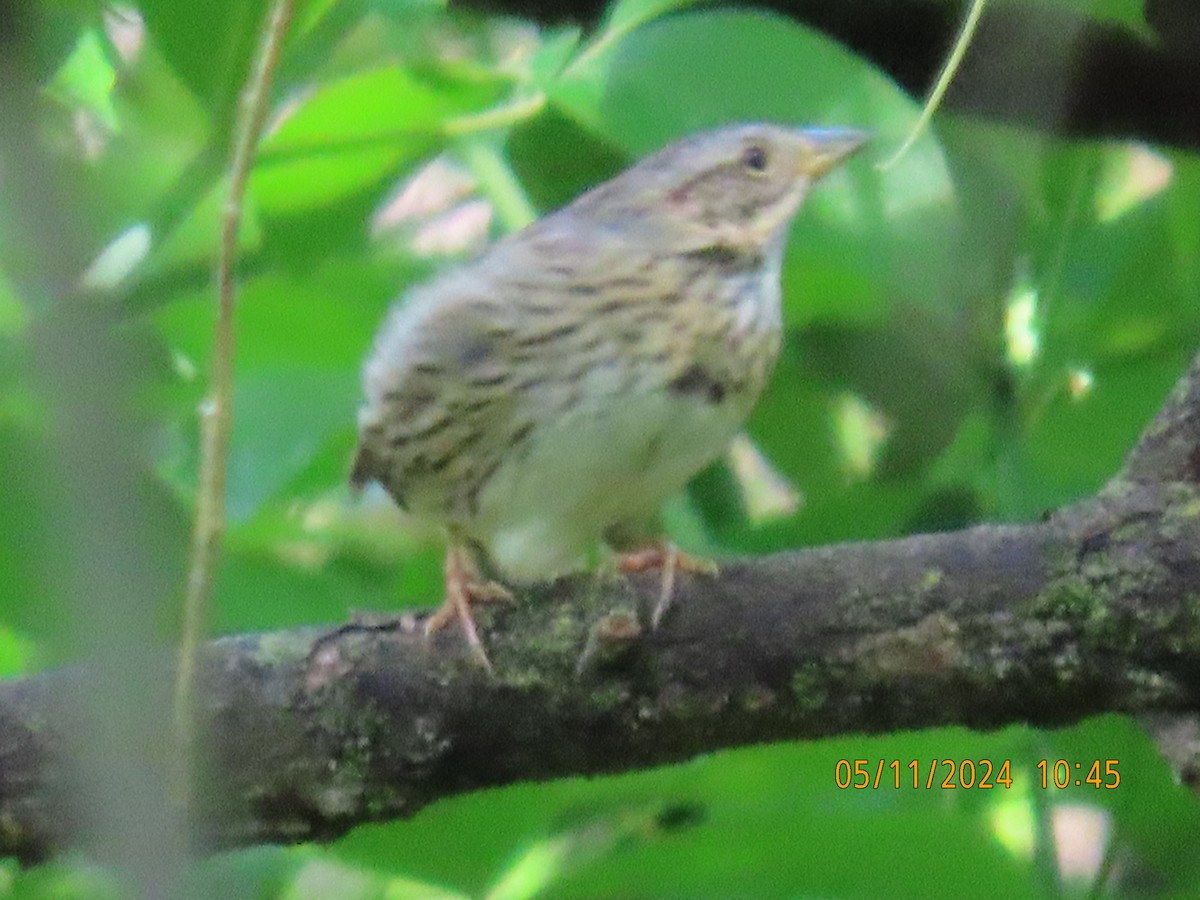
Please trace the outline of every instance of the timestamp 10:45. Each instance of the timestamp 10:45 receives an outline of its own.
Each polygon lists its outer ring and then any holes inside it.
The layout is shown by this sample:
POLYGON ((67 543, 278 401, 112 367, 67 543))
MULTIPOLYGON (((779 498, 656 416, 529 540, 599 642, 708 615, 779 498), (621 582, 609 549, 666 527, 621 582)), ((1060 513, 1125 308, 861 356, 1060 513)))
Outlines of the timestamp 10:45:
POLYGON ((1041 760, 1035 765, 1040 774, 1040 782, 1043 789, 1053 786, 1061 790, 1072 785, 1108 789, 1115 789, 1121 784, 1121 778, 1117 759, 1094 760, 1087 762, 1074 762, 1063 759, 1041 760))

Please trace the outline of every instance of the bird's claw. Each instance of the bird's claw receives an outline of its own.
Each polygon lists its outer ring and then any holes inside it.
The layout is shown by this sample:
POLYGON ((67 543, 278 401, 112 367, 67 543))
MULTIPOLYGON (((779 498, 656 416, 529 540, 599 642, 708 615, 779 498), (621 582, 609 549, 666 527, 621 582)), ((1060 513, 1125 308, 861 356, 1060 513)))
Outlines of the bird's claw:
POLYGON ((515 603, 515 597, 510 590, 496 582, 481 579, 478 571, 465 550, 452 546, 447 552, 445 567, 445 599, 442 605, 425 620, 425 634, 428 638, 445 626, 453 619, 457 618, 473 655, 488 673, 495 673, 480 636, 471 610, 471 603, 515 603))
POLYGON ((618 554, 618 569, 627 574, 659 569, 662 574, 659 596, 651 615, 651 629, 656 630, 671 603, 673 596, 677 571, 682 571, 711 577, 719 573, 718 565, 712 560, 688 554, 669 541, 662 541, 634 551, 618 554))

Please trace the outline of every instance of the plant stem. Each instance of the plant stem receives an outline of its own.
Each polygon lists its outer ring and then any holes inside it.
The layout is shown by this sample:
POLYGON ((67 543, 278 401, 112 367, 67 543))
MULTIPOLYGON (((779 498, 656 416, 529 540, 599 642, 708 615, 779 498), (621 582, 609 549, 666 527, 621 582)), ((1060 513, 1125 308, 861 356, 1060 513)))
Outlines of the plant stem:
POLYGON ((967 15, 956 39, 954 46, 941 71, 916 123, 899 148, 885 161, 877 165, 878 171, 885 171, 892 168, 905 154, 926 129, 934 114, 940 106, 943 97, 957 71, 974 35, 975 30, 984 10, 986 0, 972 0, 967 15))
POLYGON ((476 180, 482 193, 491 203, 506 232, 515 232, 530 224, 537 218, 537 214, 523 188, 505 157, 501 138, 494 134, 477 134, 461 139, 456 146, 459 154, 476 180))
POLYGON ((216 273, 217 305, 210 388, 201 408, 201 446, 196 509, 191 546, 175 691, 175 733, 177 756, 177 792, 185 805, 190 805, 194 777, 195 721, 194 699, 198 652, 213 586, 215 568, 225 524, 225 497, 228 454, 232 424, 235 288, 233 268, 247 182, 268 108, 270 85, 294 7, 294 0, 276 0, 269 10, 250 75, 240 99, 228 171, 228 192, 222 213, 220 243, 216 273))

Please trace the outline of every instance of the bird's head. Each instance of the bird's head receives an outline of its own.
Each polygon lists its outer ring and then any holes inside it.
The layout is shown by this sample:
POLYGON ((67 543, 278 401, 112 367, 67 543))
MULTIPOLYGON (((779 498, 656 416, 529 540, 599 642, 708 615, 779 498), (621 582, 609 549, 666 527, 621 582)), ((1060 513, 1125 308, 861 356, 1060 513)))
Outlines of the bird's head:
POLYGON ((764 247, 785 230, 812 184, 842 163, 865 143, 867 133, 850 129, 796 128, 757 123, 732 126, 697 134, 671 144, 585 196, 584 202, 595 210, 619 214, 623 219, 640 218, 660 235, 686 246, 764 247))

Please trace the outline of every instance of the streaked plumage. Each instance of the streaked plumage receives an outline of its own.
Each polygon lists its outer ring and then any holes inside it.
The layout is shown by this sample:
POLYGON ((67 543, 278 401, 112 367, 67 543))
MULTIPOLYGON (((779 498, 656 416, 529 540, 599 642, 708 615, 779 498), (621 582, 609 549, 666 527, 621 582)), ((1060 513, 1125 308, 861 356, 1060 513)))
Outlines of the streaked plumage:
POLYGON ((367 401, 360 413, 360 442, 352 479, 380 481, 411 514, 446 525, 453 548, 473 544, 487 551, 500 575, 515 582, 546 578, 571 570, 610 527, 645 518, 725 448, 750 412, 768 377, 780 345, 779 273, 787 228, 811 182, 834 166, 863 141, 858 132, 787 129, 759 123, 706 132, 672 145, 520 232, 498 242, 482 256, 413 291, 387 319, 363 371, 367 401))

